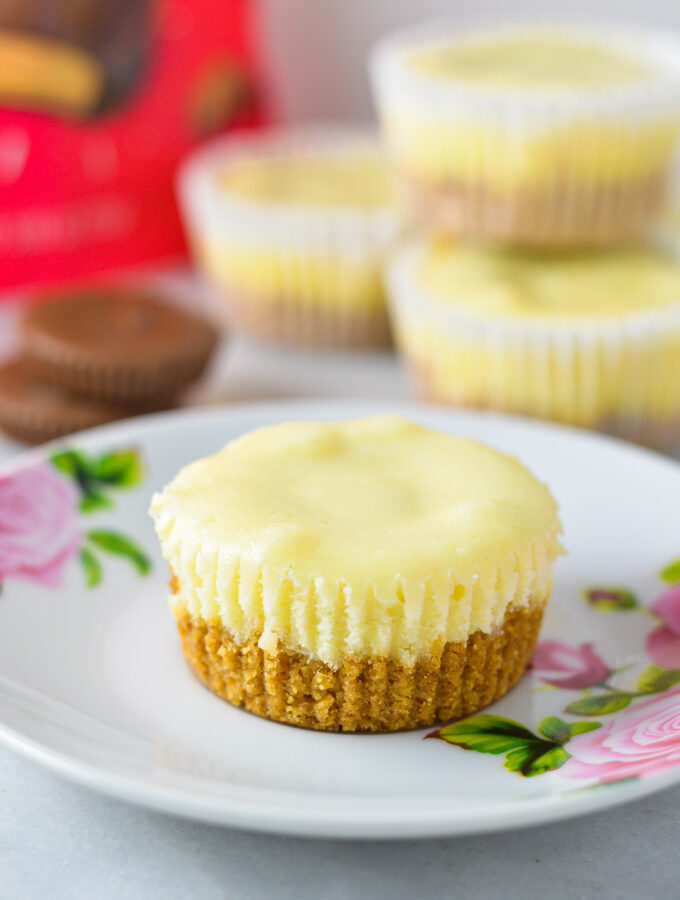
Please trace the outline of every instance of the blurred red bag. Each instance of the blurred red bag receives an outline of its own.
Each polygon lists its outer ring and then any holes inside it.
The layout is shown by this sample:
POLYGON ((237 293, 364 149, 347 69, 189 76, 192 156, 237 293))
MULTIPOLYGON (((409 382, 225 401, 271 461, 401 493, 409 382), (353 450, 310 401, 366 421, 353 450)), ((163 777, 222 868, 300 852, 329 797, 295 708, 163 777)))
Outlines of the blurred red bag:
POLYGON ((255 68, 249 0, 0 0, 0 287, 70 279, 97 271, 184 253, 184 244, 173 193, 173 177, 178 160, 201 139, 232 125, 253 125, 259 120, 255 100, 255 68))

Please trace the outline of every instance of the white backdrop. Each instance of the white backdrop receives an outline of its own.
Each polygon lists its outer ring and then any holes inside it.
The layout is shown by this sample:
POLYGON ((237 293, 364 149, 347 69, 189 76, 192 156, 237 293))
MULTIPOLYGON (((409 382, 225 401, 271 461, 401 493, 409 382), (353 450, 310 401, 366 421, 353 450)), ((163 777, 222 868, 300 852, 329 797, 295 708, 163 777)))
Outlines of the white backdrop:
POLYGON ((545 20, 556 15, 666 25, 680 29, 680 0, 566 0, 561 3, 535 0, 419 0, 259 0, 260 31, 275 93, 275 108, 284 119, 297 120, 315 117, 369 117, 372 112, 366 72, 366 53, 374 39, 394 26, 442 16, 464 20, 476 16, 526 17, 532 15, 545 20))

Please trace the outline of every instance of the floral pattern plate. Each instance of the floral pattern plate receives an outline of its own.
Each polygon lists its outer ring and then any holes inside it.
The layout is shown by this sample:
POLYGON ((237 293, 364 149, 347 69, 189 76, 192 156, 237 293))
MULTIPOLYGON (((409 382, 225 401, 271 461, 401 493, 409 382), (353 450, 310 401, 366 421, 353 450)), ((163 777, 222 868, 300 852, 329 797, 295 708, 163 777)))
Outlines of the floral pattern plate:
POLYGON ((299 835, 386 838, 483 832, 546 822, 612 806, 680 782, 680 465, 669 460, 601 437, 517 419, 417 407, 350 402, 278 404, 162 414, 105 427, 23 456, 0 471, 0 738, 14 748, 77 781, 125 799, 189 817, 246 828, 299 835), (517 456, 550 485, 560 503, 569 555, 557 563, 555 588, 530 670, 508 696, 481 713, 433 730, 374 736, 311 733, 259 719, 220 701, 193 678, 184 662, 167 605, 167 574, 147 512, 150 496, 186 462, 213 451, 244 431, 273 421, 346 418, 388 410, 401 412, 434 428, 472 436, 517 456))

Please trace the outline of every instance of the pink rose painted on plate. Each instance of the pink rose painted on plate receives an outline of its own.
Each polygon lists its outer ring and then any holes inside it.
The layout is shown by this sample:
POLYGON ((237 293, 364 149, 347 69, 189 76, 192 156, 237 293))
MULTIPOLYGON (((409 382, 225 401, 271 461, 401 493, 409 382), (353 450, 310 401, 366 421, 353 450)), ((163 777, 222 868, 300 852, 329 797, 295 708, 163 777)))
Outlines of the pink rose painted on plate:
POLYGON ((568 746, 570 757, 560 769, 560 775, 567 778, 594 779, 601 781, 611 781, 656 772, 680 763, 680 686, 640 703, 614 717, 599 728, 572 738, 568 746))
POLYGON ((539 673, 542 680, 546 683, 556 687, 577 690, 587 688, 606 681, 610 673, 608 666, 594 650, 591 642, 574 647, 556 640, 544 640, 537 645, 531 661, 530 668, 539 673))
POLYGON ((77 556, 87 588, 95 588, 101 583, 103 576, 102 556, 112 556, 128 562, 139 575, 145 576, 151 571, 152 561, 132 537, 111 528, 100 520, 95 527, 81 529, 79 517, 105 513, 114 506, 112 495, 115 491, 135 488, 143 479, 145 470, 139 451, 134 448, 113 449, 102 454, 90 455, 76 448, 60 448, 49 460, 36 462, 0 477, 0 586, 8 579, 23 579, 54 588, 62 586, 66 565, 77 556))
POLYGON ((77 493, 73 484, 59 476, 46 464, 39 464, 20 469, 0 479, 0 583, 11 577, 29 580, 46 586, 57 587, 61 585, 66 564, 77 553, 82 541, 75 511, 77 493))
POLYGON ((667 668, 680 669, 680 584, 669 589, 651 606, 651 610, 664 622, 647 635, 646 642, 646 652, 657 665, 667 668))
POLYGON ((657 573, 668 588, 648 608, 633 589, 617 583, 584 588, 582 598, 593 612, 645 616, 654 620, 653 630, 639 629, 645 652, 624 650, 623 665, 611 666, 597 653, 592 643, 573 645, 550 639, 538 642, 529 667, 546 684, 556 689, 558 710, 542 717, 533 727, 488 711, 450 722, 428 735, 465 750, 502 756, 504 769, 528 778, 554 772, 561 778, 590 782, 587 788, 646 776, 680 765, 680 556, 657 573))

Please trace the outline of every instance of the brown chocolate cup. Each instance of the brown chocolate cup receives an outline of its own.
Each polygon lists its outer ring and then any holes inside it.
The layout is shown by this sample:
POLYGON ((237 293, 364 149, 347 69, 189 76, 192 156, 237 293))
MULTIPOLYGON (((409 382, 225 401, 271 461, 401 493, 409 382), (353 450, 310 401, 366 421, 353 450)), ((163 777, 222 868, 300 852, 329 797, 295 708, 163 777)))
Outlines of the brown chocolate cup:
POLYGON ((217 343, 216 331, 203 319, 149 295, 94 287, 63 295, 28 309, 23 322, 24 356, 35 375, 45 381, 56 384, 72 393, 109 403, 162 406, 191 384, 202 374, 217 343))
POLYGON ((53 383, 42 381, 23 360, 15 360, 0 367, 0 427, 10 436, 19 441, 30 444, 42 443, 77 431, 173 405, 169 398, 162 407, 143 405, 125 405, 85 399, 70 394, 53 383))

